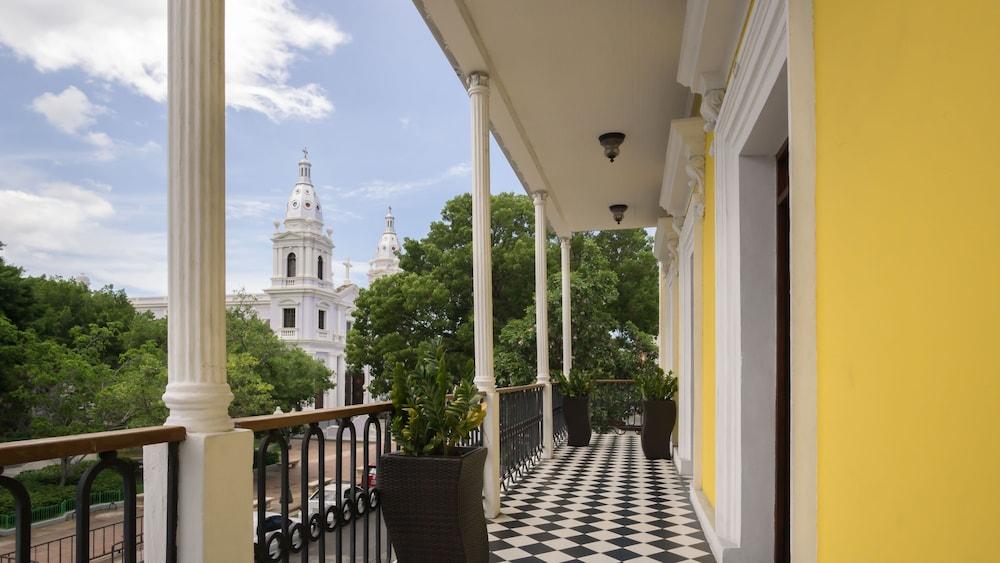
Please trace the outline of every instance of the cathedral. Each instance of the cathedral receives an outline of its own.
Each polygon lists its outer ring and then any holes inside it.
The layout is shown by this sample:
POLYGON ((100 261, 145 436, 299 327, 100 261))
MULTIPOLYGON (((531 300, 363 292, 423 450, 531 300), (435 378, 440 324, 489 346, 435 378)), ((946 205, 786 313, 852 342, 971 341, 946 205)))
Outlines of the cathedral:
MULTIPOLYGON (((284 221, 275 221, 272 237, 272 273, 270 286, 259 294, 227 294, 227 307, 249 304, 262 319, 268 320, 272 329, 283 340, 297 346, 329 368, 335 387, 324 395, 316 398, 316 407, 333 407, 363 402, 365 396, 362 389, 367 383, 362 374, 348 374, 346 363, 346 337, 351 328, 354 305, 359 289, 350 279, 351 262, 345 261, 345 280, 335 280, 332 272, 334 244, 332 238, 332 229, 324 227, 321 203, 311 178, 311 165, 306 150, 298 164, 298 178, 287 201, 284 221)), ((368 273, 369 283, 379 278, 401 272, 398 255, 400 247, 394 224, 395 218, 390 207, 385 217, 385 228, 379 239, 368 273)), ((165 297, 131 299, 137 311, 151 311, 157 318, 167 315, 167 301, 165 297)))

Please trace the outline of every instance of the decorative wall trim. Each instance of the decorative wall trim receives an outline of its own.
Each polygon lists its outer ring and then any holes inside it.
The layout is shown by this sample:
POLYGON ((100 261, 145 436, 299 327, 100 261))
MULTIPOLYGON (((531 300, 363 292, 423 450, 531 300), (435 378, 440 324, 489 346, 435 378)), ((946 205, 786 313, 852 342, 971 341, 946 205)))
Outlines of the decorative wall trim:
POLYGON ((773 556, 773 437, 773 386, 773 329, 770 334, 771 353, 767 355, 768 331, 760 329, 775 309, 759 296, 768 283, 767 254, 760 249, 773 240, 774 155, 752 158, 758 152, 747 144, 755 127, 760 126, 765 135, 787 135, 786 112, 764 113, 766 103, 787 104, 782 80, 787 56, 787 0, 757 0, 750 18, 732 77, 718 116, 714 146, 716 158, 716 279, 717 485, 715 529, 721 545, 729 545, 721 560, 726 562, 770 560, 773 556), (771 191, 770 224, 767 218, 767 187, 771 191), (768 357, 771 363, 770 392, 767 385, 768 357), (749 427, 751 413, 754 427, 749 427))
POLYGON ((704 132, 710 132, 715 129, 717 119, 724 101, 725 89, 712 89, 704 94, 700 108, 700 113, 705 122, 704 127, 704 132))
POLYGON ((809 0, 789 0, 788 27, 789 143, 794 148, 789 155, 790 174, 791 260, 791 326, 794 337, 791 353, 792 384, 791 505, 792 527, 791 534, 792 560, 798 563, 815 563, 817 559, 817 452, 816 285, 816 104, 813 2, 809 0))
POLYGON ((667 148, 664 160, 664 172, 660 195, 660 207, 673 215, 686 215, 691 193, 703 183, 704 173, 704 150, 705 146, 704 121, 699 117, 671 120, 667 148))
POLYGON ((692 486, 689 492, 692 502, 692 506, 701 525, 703 533, 709 546, 715 561, 723 561, 725 548, 715 529, 715 512, 711 504, 701 490, 697 489, 692 486))

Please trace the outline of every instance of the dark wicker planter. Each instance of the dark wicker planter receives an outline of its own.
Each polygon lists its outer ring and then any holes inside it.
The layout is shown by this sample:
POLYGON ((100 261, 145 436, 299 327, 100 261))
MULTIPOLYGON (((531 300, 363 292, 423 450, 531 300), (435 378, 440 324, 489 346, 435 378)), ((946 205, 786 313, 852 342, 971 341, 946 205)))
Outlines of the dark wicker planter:
POLYGON ((378 479, 385 522, 400 563, 428 562, 487 563, 489 559, 488 537, 482 499, 484 470, 487 453, 485 448, 461 448, 459 456, 410 456, 397 453, 383 454, 378 479))
POLYGON ((648 400, 643 402, 643 421, 641 435, 641 442, 644 455, 648 459, 671 459, 670 440, 676 417, 676 403, 672 400, 648 400))
POLYGON ((573 397, 564 397, 563 401, 563 410, 567 428, 567 445, 572 446, 588 446, 591 438, 591 428, 589 412, 589 396, 573 397))

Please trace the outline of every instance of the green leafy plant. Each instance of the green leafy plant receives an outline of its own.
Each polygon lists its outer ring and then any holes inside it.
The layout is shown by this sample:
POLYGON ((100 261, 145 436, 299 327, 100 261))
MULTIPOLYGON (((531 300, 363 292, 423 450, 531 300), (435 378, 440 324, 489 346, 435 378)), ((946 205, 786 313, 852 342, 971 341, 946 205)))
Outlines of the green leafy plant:
POLYGON ((675 396, 677 389, 677 379, 671 371, 664 372, 664 370, 651 361, 645 361, 638 365, 634 376, 644 400, 669 400, 675 396))
POLYGON ((572 369, 568 379, 563 372, 556 372, 553 376, 553 381, 559 388, 564 397, 575 398, 589 396, 593 388, 594 380, 593 372, 572 369))
POLYGON ((481 425, 485 417, 486 409, 479 392, 471 380, 471 370, 452 388, 453 370, 449 368, 443 346, 438 343, 417 362, 415 369, 408 371, 403 364, 397 364, 394 369, 391 397, 395 411, 392 422, 392 431, 402 452, 408 455, 453 455, 460 442, 481 425))

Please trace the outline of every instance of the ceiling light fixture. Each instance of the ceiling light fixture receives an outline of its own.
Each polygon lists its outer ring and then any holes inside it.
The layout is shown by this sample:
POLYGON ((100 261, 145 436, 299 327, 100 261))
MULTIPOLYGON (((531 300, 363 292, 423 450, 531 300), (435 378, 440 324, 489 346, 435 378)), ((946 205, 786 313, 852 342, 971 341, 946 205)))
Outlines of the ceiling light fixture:
POLYGON ((618 132, 610 132, 602 134, 597 138, 604 149, 605 156, 613 163, 615 159, 620 153, 620 145, 624 142, 625 134, 618 132))
POLYGON ((609 208, 616 223, 620 225, 624 217, 625 212, 627 209, 627 205, 623 204, 613 204, 609 208))

